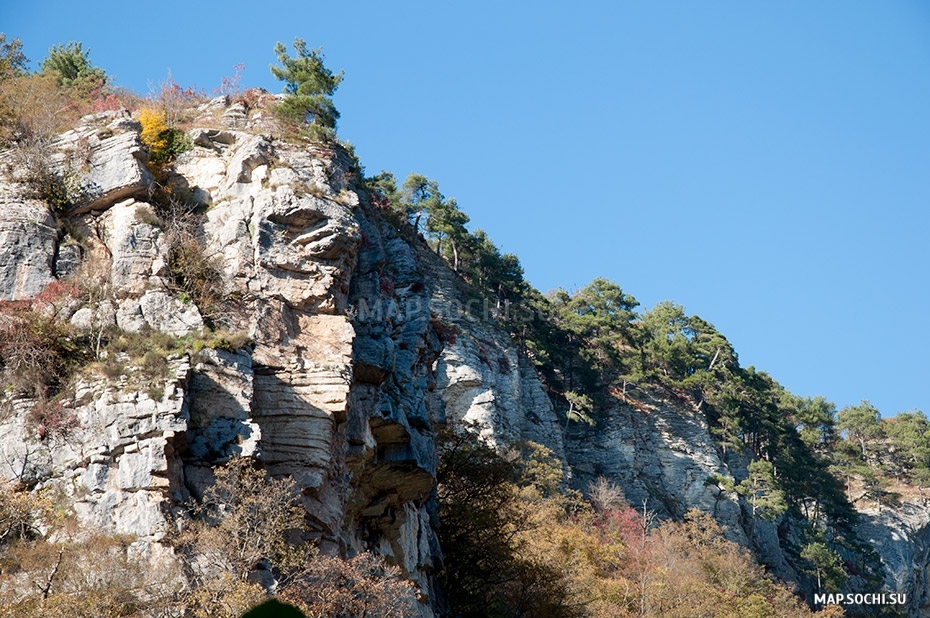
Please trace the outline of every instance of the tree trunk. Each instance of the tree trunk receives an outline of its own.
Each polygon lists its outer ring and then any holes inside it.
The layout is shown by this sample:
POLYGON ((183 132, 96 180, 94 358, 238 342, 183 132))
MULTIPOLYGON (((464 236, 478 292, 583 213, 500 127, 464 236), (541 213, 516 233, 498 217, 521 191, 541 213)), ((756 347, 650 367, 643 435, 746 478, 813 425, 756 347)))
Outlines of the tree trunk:
POLYGON ((708 371, 711 371, 719 356, 721 349, 722 348, 718 347, 713 358, 710 363, 708 367, 708 371))
POLYGON ((33 582, 36 586, 41 591, 43 599, 47 599, 50 594, 51 588, 52 590, 53 581, 60 567, 64 551, 64 548, 61 548, 58 553, 57 560, 45 583, 41 585, 36 582, 33 582))

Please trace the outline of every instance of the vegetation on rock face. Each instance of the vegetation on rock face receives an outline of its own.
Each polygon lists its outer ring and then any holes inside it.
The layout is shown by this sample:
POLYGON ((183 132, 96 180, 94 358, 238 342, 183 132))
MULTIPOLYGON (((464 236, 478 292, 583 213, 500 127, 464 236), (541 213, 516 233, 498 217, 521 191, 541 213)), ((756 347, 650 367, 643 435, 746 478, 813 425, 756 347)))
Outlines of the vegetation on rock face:
POLYGON ((20 39, 16 38, 8 41, 6 33, 0 33, 0 79, 5 79, 24 74, 28 63, 28 60, 22 51, 22 43, 20 39))
POLYGON ((161 190, 156 197, 155 211, 159 218, 156 223, 162 226, 167 249, 167 261, 171 276, 171 285, 183 300, 193 302, 208 325, 215 327, 223 324, 223 313, 227 312, 234 295, 226 291, 219 257, 208 253, 203 242, 201 226, 205 208, 187 195, 161 190))
POLYGON ((167 115, 165 111, 148 108, 143 108, 139 113, 139 120, 142 126, 141 141, 148 150, 150 163, 158 173, 179 154, 190 149, 191 144, 185 133, 176 127, 168 127, 167 122, 167 115))
POLYGON ((27 69, 28 60, 22 53, 19 38, 7 43, 5 35, 0 34, 0 149, 9 150, 9 160, 18 171, 18 180, 26 183, 31 197, 45 201, 55 212, 63 212, 92 194, 92 188, 85 184, 86 162, 75 156, 56 162, 51 145, 57 133, 72 126, 81 116, 102 111, 123 109, 135 96, 110 86, 106 72, 90 63, 88 51, 83 50, 80 43, 53 46, 41 64, 41 72, 29 73, 27 69))
POLYGON ((48 55, 40 64, 41 70, 35 73, 28 72, 28 59, 22 54, 22 45, 19 39, 7 40, 6 35, 0 33, 0 147, 32 145, 49 139, 58 131, 70 127, 79 118, 90 113, 121 109, 134 103, 138 96, 111 86, 104 70, 92 65, 88 50, 84 50, 81 43, 75 42, 53 46, 48 55))
POLYGON ((513 460, 502 457, 491 447, 476 441, 474 434, 449 432, 442 447, 439 468, 437 473, 440 527, 439 534, 445 565, 440 577, 453 616, 500 617, 517 615, 538 616, 578 616, 578 601, 569 599, 566 580, 558 570, 528 554, 526 536, 533 529, 525 511, 526 503, 519 497, 519 465, 513 460))
MULTIPOLYGON (((449 432, 442 443, 438 479, 440 535, 446 567, 440 575, 449 605, 449 616, 623 617, 628 616, 763 616, 796 617, 813 615, 788 588, 773 582, 756 563, 748 551, 725 539, 717 523, 708 514, 692 511, 680 522, 659 523, 649 509, 634 509, 625 502, 621 489, 603 479, 588 491, 592 496, 591 507, 575 493, 561 493, 562 473, 560 462, 539 445, 523 445, 521 456, 502 454, 479 441, 474 434, 449 432)), ((824 586, 842 582, 833 555, 818 545, 805 552, 824 586)), ((834 606, 823 611, 822 616, 842 616, 842 609, 834 606)))
POLYGON ((62 502, 42 493, 29 493, 9 483, 4 483, 0 488, 0 559, 3 575, 0 591, 0 616, 5 618, 51 616, 81 618, 95 616, 134 616, 144 608, 152 612, 164 611, 172 598, 181 591, 181 583, 177 570, 167 563, 156 569, 146 569, 146 558, 139 553, 129 537, 103 534, 90 530, 76 528, 63 510, 62 502))
POLYGON ((481 229, 471 233, 464 227, 469 218, 440 193, 437 182, 414 173, 400 187, 392 174, 386 171, 365 181, 372 205, 382 210, 400 228, 423 234, 428 245, 497 309, 496 316, 540 374, 563 418, 566 437, 576 431, 583 441, 586 430, 598 430, 618 405, 646 411, 642 398, 659 396, 705 415, 723 460, 738 474, 738 478, 708 478, 722 496, 737 497, 747 520, 767 519, 798 539, 782 546, 809 591, 822 590, 826 580, 831 590, 870 591, 882 588, 882 567, 875 551, 855 535, 856 513, 851 500, 869 499, 880 506, 894 502, 888 479, 930 485, 930 423, 919 410, 886 420, 866 404, 841 411, 824 398, 801 398, 789 392, 768 375, 751 367, 741 367, 735 350, 723 334, 699 316, 688 315, 682 306, 667 301, 641 312, 637 300, 612 282, 599 278, 578 291, 557 290, 544 296, 526 283, 517 257, 502 254, 481 229), (851 482, 861 483, 861 493, 851 494, 851 482))
POLYGON ((179 522, 181 531, 171 539, 176 552, 186 557, 186 574, 172 557, 147 555, 131 536, 102 534, 77 527, 63 511, 68 506, 40 494, 31 494, 9 484, 0 485, 0 564, 4 570, 0 588, 0 617, 30 618, 34 617, 97 618, 101 616, 184 615, 218 618, 237 618, 269 597, 270 590, 257 583, 256 575, 264 573, 268 584, 274 582, 275 594, 311 617, 353 618, 361 615, 377 618, 400 618, 416 616, 414 588, 393 568, 371 554, 361 554, 349 560, 321 555, 303 536, 304 514, 291 481, 269 479, 248 460, 236 460, 217 470, 216 482, 179 522))
POLYGON ((195 616, 236 618, 266 598, 272 581, 277 597, 299 608, 309 616, 351 617, 363 615, 379 618, 414 616, 416 602, 411 584, 400 577, 399 570, 366 553, 347 560, 322 555, 306 538, 305 516, 294 481, 282 479, 269 479, 247 459, 237 459, 216 470, 216 481, 190 509, 193 520, 176 539, 176 546, 185 556, 192 569, 191 590, 185 604, 195 616))
MULTIPOLYGON (((850 412, 839 413, 824 398, 806 399, 791 394, 764 372, 740 366, 737 354, 724 335, 699 316, 688 316, 682 306, 666 301, 640 313, 638 301, 610 280, 598 279, 576 292, 558 290, 544 296, 526 284, 516 257, 501 254, 483 231, 469 232, 464 226, 467 215, 448 217, 458 206, 443 196, 435 181, 412 174, 399 190, 390 172, 366 180, 372 204, 388 213, 399 227, 423 232, 428 245, 499 309, 497 317, 539 372, 564 420, 565 434, 584 439, 585 431, 598 429, 618 405, 645 411, 645 393, 671 399, 706 415, 723 459, 742 475, 734 479, 708 479, 722 494, 738 498, 748 520, 766 519, 791 528, 802 542, 784 544, 785 553, 796 563, 808 590, 819 590, 826 572, 824 565, 835 559, 846 577, 834 572, 830 584, 839 582, 850 590, 871 590, 881 588, 881 566, 874 551, 855 535, 855 511, 836 472, 851 461, 839 431, 849 426, 849 437, 859 442, 859 463, 868 463, 870 440, 882 443, 874 452, 907 452, 907 456, 885 457, 885 470, 896 459, 896 471, 910 479, 922 478, 927 460, 927 419, 918 413, 883 425, 901 428, 884 438, 876 412, 861 418, 850 412), (823 544, 832 552, 830 561, 819 548, 823 544)), ((888 493, 866 473, 866 497, 887 501, 888 493)))
POLYGON ((47 399, 60 389, 75 365, 85 360, 89 354, 88 342, 76 337, 68 325, 61 320, 61 315, 80 295, 78 288, 66 282, 53 282, 33 299, 25 301, 0 301, 0 360, 2 364, 4 381, 15 393, 41 400, 47 399))

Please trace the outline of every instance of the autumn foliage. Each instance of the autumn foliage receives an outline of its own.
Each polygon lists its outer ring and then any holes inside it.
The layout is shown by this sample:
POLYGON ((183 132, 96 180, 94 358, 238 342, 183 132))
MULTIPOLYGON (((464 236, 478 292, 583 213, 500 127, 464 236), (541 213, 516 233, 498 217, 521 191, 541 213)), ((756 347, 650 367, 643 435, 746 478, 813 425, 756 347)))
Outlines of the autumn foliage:
POLYGON ((68 323, 60 319, 61 314, 80 297, 80 290, 70 283, 55 280, 33 299, 20 301, 0 301, 0 361, 2 365, 4 382, 12 386, 14 392, 41 400, 47 399, 64 383, 70 369, 85 356, 85 350, 68 323))
POLYGON ((520 453, 499 453, 470 434, 453 434, 445 437, 439 469, 440 535, 447 567, 441 575, 452 615, 465 616, 621 617, 644 616, 689 617, 797 617, 814 615, 786 586, 777 583, 757 565, 747 550, 726 539, 723 531, 709 515, 691 510, 681 522, 658 521, 648 502, 635 508, 626 504, 618 487, 602 481, 589 489, 596 498, 594 508, 577 493, 563 490, 561 465, 546 448, 531 443, 520 446, 520 453))

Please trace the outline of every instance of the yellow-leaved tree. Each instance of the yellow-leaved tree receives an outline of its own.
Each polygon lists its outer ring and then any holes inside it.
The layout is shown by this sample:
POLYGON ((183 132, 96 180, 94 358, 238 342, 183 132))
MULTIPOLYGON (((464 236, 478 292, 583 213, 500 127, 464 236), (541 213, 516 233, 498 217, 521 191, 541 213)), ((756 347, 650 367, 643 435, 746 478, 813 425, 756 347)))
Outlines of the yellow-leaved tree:
POLYGON ((168 141, 167 137, 168 127, 166 121, 166 117, 163 111, 150 108, 142 108, 139 113, 139 120, 142 126, 141 136, 141 140, 144 146, 148 149, 150 158, 153 163, 163 161, 167 155, 168 141))

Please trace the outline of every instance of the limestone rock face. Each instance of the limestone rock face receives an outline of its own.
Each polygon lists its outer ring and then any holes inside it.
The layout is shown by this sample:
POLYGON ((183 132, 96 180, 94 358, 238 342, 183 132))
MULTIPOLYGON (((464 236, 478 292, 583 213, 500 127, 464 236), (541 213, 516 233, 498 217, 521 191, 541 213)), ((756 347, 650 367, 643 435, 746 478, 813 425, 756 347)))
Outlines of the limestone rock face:
POLYGON ((132 196, 144 196, 154 179, 146 164, 148 157, 142 147, 139 134, 141 127, 126 110, 102 112, 83 118, 79 127, 62 134, 54 146, 60 154, 59 160, 62 167, 80 175, 84 190, 82 198, 73 213, 78 214, 96 209, 103 209, 117 201, 132 196))
POLYGON ((645 500, 647 508, 667 517, 680 517, 693 507, 712 514, 725 527, 733 540, 748 546, 748 541, 742 529, 740 507, 730 496, 722 495, 706 485, 705 480, 713 474, 730 475, 730 471, 722 460, 710 434, 704 416, 697 410, 688 410, 667 400, 651 398, 647 401, 637 401, 635 405, 617 407, 613 410, 604 430, 588 431, 578 427, 574 436, 569 432, 568 457, 581 487, 601 475, 620 484, 630 504, 640 508, 645 500))
POLYGON ((78 382, 74 398, 58 416, 57 427, 53 427, 40 415, 32 414, 35 402, 15 401, 10 403, 10 412, 0 424, 0 452, 6 465, 3 475, 37 487, 55 486, 72 498, 74 511, 84 520, 102 530, 136 535, 154 542, 163 538, 167 530, 162 508, 173 499, 180 500, 185 491, 178 473, 188 418, 186 393, 191 368, 185 358, 170 362, 168 375, 154 390, 144 386, 130 375, 115 381, 99 378, 78 382))
POLYGON ((930 609, 930 571, 926 568, 930 561, 930 506, 924 498, 918 502, 914 500, 906 500, 894 508, 880 508, 874 507, 860 508, 860 520, 857 528, 860 538, 870 543, 879 554, 885 567, 887 588, 907 595, 907 608, 909 616, 925 616, 930 609))
MULTIPOLYGON (((428 409, 426 392, 435 386, 434 365, 442 345, 432 332, 426 288, 419 290, 423 310, 406 320, 358 319, 357 304, 381 302, 378 274, 389 264, 413 270, 400 276, 417 281, 415 251, 381 222, 368 216, 353 188, 351 160, 339 149, 300 148, 239 130, 206 128, 190 131, 194 148, 180 157, 168 182, 207 205, 195 231, 206 255, 214 260, 230 299, 228 310, 212 317, 230 331, 246 334, 252 343, 235 351, 205 348, 171 363, 172 378, 163 385, 140 379, 129 358, 118 358, 124 377, 83 376, 68 410, 68 429, 35 427, 36 401, 10 401, 16 414, 0 419, 0 438, 8 472, 30 484, 68 486, 77 515, 99 529, 137 534, 154 543, 166 533, 164 514, 213 483, 213 467, 240 455, 260 459, 271 474, 292 476, 301 488, 305 506, 325 548, 351 553, 371 548, 403 568, 429 599, 439 551, 427 504, 436 481, 432 421, 442 417, 442 409, 428 409)), ((93 196, 67 213, 69 229, 76 229, 78 251, 68 252, 70 269, 90 292, 88 303, 68 314, 73 328, 85 333, 115 326, 138 337, 155 330, 174 337, 199 337, 206 323, 197 306, 178 292, 172 276, 166 226, 145 191, 150 181, 138 143, 138 126, 125 113, 90 117, 56 142, 62 167, 82 153, 91 161, 85 194, 93 196)), ((0 269, 9 297, 31 297, 53 280, 57 240, 54 218, 45 206, 23 200, 11 186, 0 222, 5 255, 20 256, 0 269)), ((432 615, 428 603, 421 608, 424 616, 432 615)))
POLYGON ((551 402, 530 363, 518 353, 511 339, 499 324, 506 316, 499 315, 499 310, 463 287, 461 280, 430 251, 421 251, 419 258, 427 267, 432 281, 431 316, 444 336, 444 347, 436 367, 437 391, 450 420, 476 423, 485 440, 502 447, 525 441, 535 442, 549 448, 558 459, 566 461, 562 429, 551 402))
POLYGON ((131 198, 113 205, 97 218, 94 230, 101 230, 100 239, 105 245, 111 261, 109 277, 112 286, 124 295, 141 295, 146 289, 151 276, 163 275, 164 263, 162 256, 165 250, 160 229, 145 220, 147 216, 155 218, 150 205, 131 198))
POLYGON ((17 198, 8 187, 0 184, 0 278, 0 300, 21 300, 35 296, 51 282, 55 280, 53 271, 57 234, 54 220, 48 208, 39 202, 17 198))
MULTIPOLYGON (((436 429, 450 421, 473 421, 487 442, 503 447, 523 440, 542 444, 561 460, 572 485, 580 490, 600 475, 621 484, 630 503, 675 518, 696 507, 715 516, 733 540, 752 548, 769 569, 790 581, 795 574, 780 547, 780 528, 750 519, 737 500, 704 483, 713 474, 743 478, 739 462, 723 461, 700 409, 653 392, 613 409, 606 423, 594 431, 563 422, 531 365, 511 341, 498 314, 419 239, 390 225, 354 182, 359 172, 349 154, 339 147, 295 146, 255 132, 262 120, 220 98, 201 107, 203 126, 189 131, 193 149, 179 156, 167 183, 204 205, 193 233, 217 271, 227 304, 205 313, 180 291, 170 265, 168 232, 149 193, 152 180, 139 139, 139 125, 125 112, 92 115, 56 141, 55 165, 83 174, 82 199, 67 213, 55 215, 12 180, 0 180, 0 299, 27 299, 69 274, 87 295, 64 316, 77 332, 94 334, 115 328, 128 337, 184 337, 190 352, 169 357, 167 373, 147 377, 126 354, 109 359, 110 376, 86 369, 54 416, 38 402, 7 397, 0 408, 0 474, 33 487, 55 487, 71 497, 78 517, 100 529, 139 535, 155 554, 168 526, 164 515, 214 482, 213 469, 233 457, 255 457, 272 474, 296 479, 306 511, 324 550, 349 554, 371 549, 401 567, 422 591, 421 616, 433 616, 434 575, 443 560, 435 529, 436 429), (241 335, 249 344, 211 342, 208 325, 241 335)), ((884 556, 890 586, 908 593, 916 608, 927 606, 928 519, 924 508, 907 504, 902 510, 866 513, 864 528, 884 556)))

